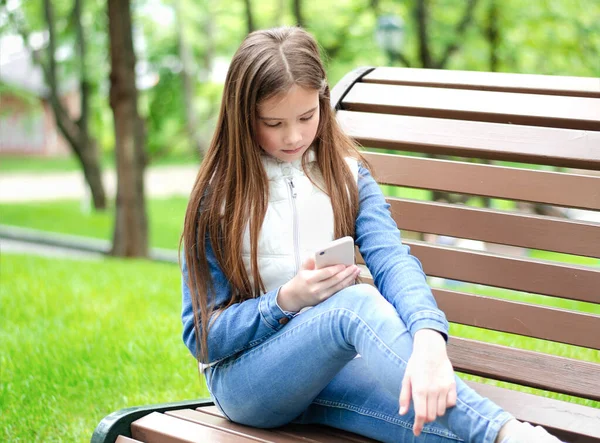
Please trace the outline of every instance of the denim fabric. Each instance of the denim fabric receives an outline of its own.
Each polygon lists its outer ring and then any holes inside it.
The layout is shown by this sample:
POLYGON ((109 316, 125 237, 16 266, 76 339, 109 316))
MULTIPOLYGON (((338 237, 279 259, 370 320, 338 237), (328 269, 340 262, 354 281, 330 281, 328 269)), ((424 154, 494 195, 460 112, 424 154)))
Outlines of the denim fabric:
MULTIPOLYGON (((435 423, 426 425, 421 437, 415 439, 412 433, 413 411, 403 416, 398 415, 400 387, 407 361, 411 353, 414 334, 424 328, 437 330, 447 339, 448 325, 445 316, 437 307, 419 262, 401 242, 400 233, 389 212, 389 207, 379 187, 368 171, 361 167, 358 181, 360 205, 355 227, 355 241, 373 277, 377 289, 367 285, 357 285, 341 291, 322 303, 302 313, 284 312, 277 304, 277 288, 257 298, 234 304, 221 313, 211 325, 208 337, 208 366, 204 372, 211 395, 216 404, 231 420, 259 427, 273 427, 289 423, 321 423, 366 435, 381 441, 424 442, 470 441, 493 443, 501 425, 510 419, 510 415, 480 396, 458 379, 458 404, 435 423)), ((211 244, 207 243, 207 255, 214 290, 208 296, 218 307, 226 304, 230 297, 230 285, 216 261, 211 244)), ((187 267, 184 261, 182 290, 183 296, 182 320, 184 341, 192 353, 196 355, 191 298, 187 284, 187 267)))
MULTIPOLYGON (((390 215, 389 207, 379 187, 367 169, 360 167, 358 180, 359 196, 359 210, 355 227, 355 241, 374 279, 375 284, 384 297, 394 306, 413 336, 420 329, 427 328, 437 330, 447 338, 448 325, 444 314, 438 309, 418 259, 410 254, 409 247, 401 243, 400 232, 390 215)), ((243 351, 262 342, 284 327, 279 321, 284 317, 293 318, 297 313, 285 312, 276 303, 278 288, 268 292, 260 297, 235 304, 220 314, 212 324, 208 338, 208 363, 214 363, 243 351)), ((197 357, 190 292, 187 283, 187 265, 183 259, 182 303, 183 340, 193 355, 197 357)), ((211 245, 207 242, 207 257, 215 291, 208 295, 217 307, 226 304, 230 297, 230 285, 218 264, 211 245)))
POLYGON ((324 302, 294 318, 284 327, 260 344, 236 356, 220 362, 205 372, 211 397, 227 417, 234 422, 264 428, 276 427, 290 422, 323 424, 354 432, 385 442, 494 442, 500 427, 512 417, 490 401, 480 396, 457 378, 458 402, 435 422, 426 425, 421 436, 417 438, 411 433, 415 415, 412 408, 405 416, 399 416, 399 398, 401 382, 412 347, 413 339, 404 322, 390 303, 371 285, 357 285, 342 290, 324 302))

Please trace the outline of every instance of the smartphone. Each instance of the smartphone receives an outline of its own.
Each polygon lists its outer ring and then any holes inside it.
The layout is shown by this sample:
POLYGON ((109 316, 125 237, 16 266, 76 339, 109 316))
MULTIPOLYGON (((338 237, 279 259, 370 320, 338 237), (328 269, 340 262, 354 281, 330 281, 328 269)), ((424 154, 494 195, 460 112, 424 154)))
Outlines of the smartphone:
POLYGON ((317 269, 339 264, 343 264, 347 266, 353 265, 355 263, 354 242, 353 237, 347 236, 331 242, 323 248, 315 252, 315 264, 317 269))

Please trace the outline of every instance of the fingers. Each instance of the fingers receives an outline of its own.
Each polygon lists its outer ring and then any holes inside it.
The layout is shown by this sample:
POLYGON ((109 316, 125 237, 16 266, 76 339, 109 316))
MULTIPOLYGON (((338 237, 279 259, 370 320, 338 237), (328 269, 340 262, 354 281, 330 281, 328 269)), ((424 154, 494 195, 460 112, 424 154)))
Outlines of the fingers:
POLYGON ((320 290, 322 294, 321 299, 324 300, 343 289, 352 285, 358 273, 354 271, 350 270, 349 273, 345 271, 334 278, 328 280, 326 284, 332 284, 326 288, 320 290))
POLYGON ((413 392, 413 401, 415 416, 415 420, 413 428, 413 432, 415 436, 419 436, 422 430, 427 418, 428 409, 427 406, 427 397, 424 391, 419 391, 417 392, 413 392))
POLYGON ((453 407, 456 405, 457 398, 457 394, 456 383, 452 383, 447 395, 446 407, 448 408, 453 407))
POLYGON ((410 405, 411 395, 411 386, 410 377, 406 374, 402 383, 399 402, 400 408, 399 412, 401 416, 407 413, 410 405))
POLYGON ((310 257, 308 257, 302 264, 301 268, 305 270, 314 270, 316 267, 314 258, 310 257))
POLYGON ((442 416, 445 414, 446 410, 448 397, 449 393, 443 392, 442 394, 438 396, 436 404, 437 408, 436 412, 437 416, 442 416))

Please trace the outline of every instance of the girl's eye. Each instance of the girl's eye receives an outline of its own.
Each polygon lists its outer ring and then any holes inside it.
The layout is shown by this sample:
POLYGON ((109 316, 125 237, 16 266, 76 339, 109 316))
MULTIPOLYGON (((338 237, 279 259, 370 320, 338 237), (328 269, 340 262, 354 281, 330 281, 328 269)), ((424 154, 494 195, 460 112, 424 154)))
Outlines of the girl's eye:
POLYGON ((281 125, 281 122, 278 122, 274 124, 270 124, 265 122, 264 124, 268 127, 272 128, 277 127, 281 125))
POLYGON ((300 118, 301 121, 307 121, 311 120, 314 115, 314 113, 309 116, 307 117, 300 118))

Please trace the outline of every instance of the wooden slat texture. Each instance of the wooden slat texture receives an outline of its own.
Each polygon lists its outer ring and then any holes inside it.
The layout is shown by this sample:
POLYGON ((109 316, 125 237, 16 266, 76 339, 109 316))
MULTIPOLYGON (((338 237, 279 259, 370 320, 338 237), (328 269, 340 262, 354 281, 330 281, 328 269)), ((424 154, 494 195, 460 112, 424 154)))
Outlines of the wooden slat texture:
POLYGON ((598 78, 505 73, 428 69, 379 67, 363 78, 362 82, 371 83, 396 84, 401 85, 483 90, 526 93, 600 98, 600 82, 598 78))
POLYGON ((257 441, 250 437, 244 437, 225 432, 155 412, 133 422, 131 426, 132 436, 147 443, 202 443, 206 442, 217 443, 251 443, 257 441))
POLYGON ((144 443, 142 442, 125 436, 119 435, 121 436, 118 436, 115 442, 116 443, 144 443))
MULTIPOLYGON (((433 288, 432 291, 439 307, 445 314, 450 322, 535 338, 600 350, 600 315, 583 313, 550 307, 506 300, 449 290, 433 288)), ((361 272, 361 281, 367 284, 374 285, 372 277, 361 272)))
POLYGON ((600 210, 600 176, 581 175, 470 163, 364 152, 365 156, 371 165, 373 174, 378 183, 416 188, 475 195, 496 198, 532 202, 590 210, 600 210))
POLYGON ((360 443, 372 443, 374 440, 341 430, 323 426, 309 425, 288 425, 278 428, 267 430, 259 430, 238 425, 228 422, 218 409, 213 407, 204 407, 198 408, 195 412, 202 413, 204 416, 193 415, 183 411, 184 416, 191 418, 207 425, 213 425, 224 426, 223 421, 235 426, 231 429, 247 430, 249 435, 267 440, 276 438, 277 443, 295 442, 297 441, 308 442, 313 441, 327 443, 347 443, 351 442, 360 443))
POLYGON ((356 83, 342 101, 342 108, 346 110, 420 116, 440 118, 494 122, 501 123, 576 129, 599 131, 600 127, 600 111, 597 98, 571 97, 503 92, 466 90, 356 83))
POLYGON ((556 400, 479 383, 468 381, 467 384, 485 397, 489 398, 504 409, 510 412, 517 418, 521 420, 541 425, 558 437, 571 443, 600 443, 600 409, 591 408, 556 400))
POLYGON ((439 246, 428 245, 422 242, 404 241, 412 248, 412 253, 420 259, 427 275, 440 277, 528 292, 600 304, 600 269, 585 268, 581 266, 557 264, 536 260, 504 257, 482 252, 461 250, 439 246))
POLYGON ((600 258, 600 224, 525 214, 520 214, 441 203, 389 198, 391 212, 399 228, 418 232, 440 234, 501 244, 600 258))
POLYGON ((280 443, 295 443, 302 442, 302 439, 283 435, 279 436, 271 430, 254 428, 234 423, 221 416, 217 416, 207 412, 202 411, 203 407, 196 410, 185 409, 170 411, 165 414, 186 420, 236 435, 250 435, 258 441, 265 443, 275 442, 280 443))
MULTIPOLYGON (((571 265, 558 264, 532 259, 525 259, 501 256, 483 252, 465 250, 429 244, 421 241, 403 240, 404 244, 410 246, 412 254, 420 260, 427 275, 503 288, 600 304, 600 269, 571 265)), ((365 265, 364 259, 356 248, 356 264, 365 265)))
POLYGON ((317 441, 320 443, 370 443, 377 443, 377 441, 366 437, 341 430, 325 426, 311 425, 310 426, 304 425, 289 425, 283 428, 285 433, 290 433, 301 437, 309 441, 317 441))
POLYGON ((374 67, 361 67, 363 68, 358 68, 346 74, 332 89, 330 95, 330 104, 333 109, 337 109, 341 102, 343 98, 355 83, 361 80, 368 73, 373 71, 374 67))
POLYGON ((442 119, 403 115, 389 115, 377 113, 338 111, 337 118, 346 133, 364 146, 376 148, 401 150, 431 154, 509 161, 596 170, 600 170, 600 132, 525 126, 514 124, 509 125, 494 123, 442 119))
POLYGON ((600 364, 596 364, 542 353, 524 350, 455 337, 451 337, 448 346, 448 353, 455 370, 471 374, 519 384, 532 387, 600 401, 600 364))
POLYGON ((433 289, 433 293, 439 307, 451 322, 505 332, 600 350, 600 315, 581 313, 561 309, 518 302, 440 289, 433 289))

